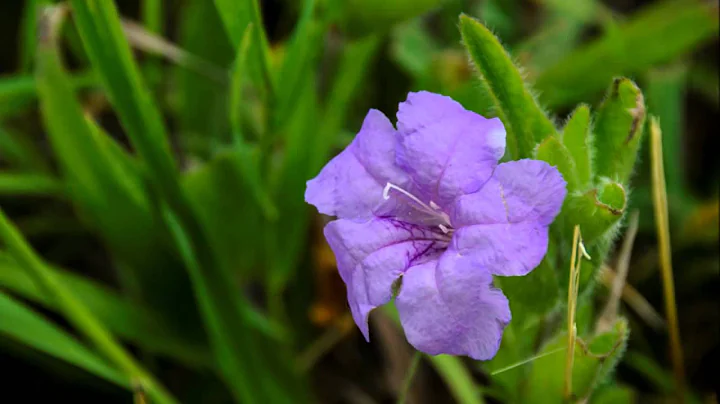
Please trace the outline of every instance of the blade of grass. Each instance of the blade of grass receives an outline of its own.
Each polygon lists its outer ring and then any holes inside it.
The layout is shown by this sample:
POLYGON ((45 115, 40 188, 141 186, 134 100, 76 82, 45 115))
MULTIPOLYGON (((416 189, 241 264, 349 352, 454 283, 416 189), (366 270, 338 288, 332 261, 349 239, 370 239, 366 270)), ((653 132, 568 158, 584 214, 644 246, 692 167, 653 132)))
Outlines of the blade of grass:
MULTIPOLYGON (((37 85, 37 80, 35 76, 27 75, 12 75, 10 76, 0 77, 0 102, 4 102, 14 98, 20 98, 27 97, 32 98, 36 97, 38 92, 37 85)), ((89 71, 85 71, 68 76, 68 80, 72 88, 79 90, 97 85, 97 79, 93 72, 89 71)))
POLYGON ((0 172, 0 195, 27 195, 56 196, 61 197, 64 193, 64 185, 56 179, 44 174, 22 173, 0 172))
MULTIPOLYGON (((640 294, 630 283, 625 283, 622 292, 622 298, 628 306, 632 308, 647 324, 657 331, 661 331, 666 328, 665 321, 662 316, 658 313, 642 294, 640 294)), ((606 266, 601 269, 601 276, 603 284, 609 289, 612 287, 616 275, 612 268, 606 266)))
POLYGON ((75 24, 78 30, 85 49, 94 68, 132 143, 142 160, 148 164, 152 176, 157 186, 172 187, 176 173, 176 166, 172 157, 162 117, 143 82, 122 29, 122 25, 114 2, 95 0, 71 0, 75 24))
POLYGON ((479 389, 474 382, 470 373, 456 356, 440 355, 438 356, 428 356, 431 363, 449 389, 456 401, 461 404, 482 404, 485 402, 479 389))
POLYGON ((320 50, 325 27, 325 23, 316 21, 313 17, 317 2, 313 0, 304 0, 300 17, 287 46, 286 53, 279 71, 277 98, 277 107, 273 114, 273 124, 275 128, 282 127, 282 123, 287 121, 297 107, 300 92, 303 88, 303 81, 313 67, 313 62, 320 50))
POLYGON ((580 263, 583 257, 579 257, 580 239, 580 227, 575 225, 573 234, 572 249, 570 265, 570 273, 568 285, 567 312, 567 334, 568 332, 566 351, 565 376, 564 381, 564 395, 565 400, 570 400, 572 392, 572 381, 573 365, 576 337, 575 313, 577 305, 578 286, 580 263))
POLYGON ((271 315, 276 318, 282 318, 284 309, 283 302, 281 298, 283 289, 302 261, 300 257, 307 247, 308 229, 310 218, 303 196, 306 181, 310 176, 310 155, 314 152, 312 139, 307 138, 312 134, 317 133, 322 117, 319 111, 318 93, 314 90, 316 83, 314 75, 309 74, 305 83, 298 106, 287 122, 284 154, 280 164, 270 174, 269 182, 272 196, 278 207, 279 217, 273 226, 266 226, 264 242, 267 254, 271 259, 272 271, 268 271, 266 286, 270 297, 269 306, 271 315))
POLYGON ((257 71, 263 80, 271 94, 275 93, 276 85, 274 77, 271 70, 270 47, 264 28, 259 2, 258 0, 215 0, 215 5, 222 20, 233 45, 236 49, 239 47, 248 24, 252 24, 257 32, 254 36, 254 43, 251 60, 257 71))
POLYGON ((697 92, 713 104, 716 108, 720 107, 720 79, 717 77, 715 69, 712 67, 698 64, 691 67, 688 73, 688 86, 693 90, 697 92))
POLYGON ((129 47, 122 33, 121 22, 114 3, 96 0, 78 0, 71 3, 75 12, 75 20, 92 63, 97 68, 110 97, 127 129, 129 138, 148 169, 145 190, 152 198, 152 210, 165 226, 185 264, 223 379, 236 398, 245 402, 304 402, 304 388, 291 370, 291 361, 283 361, 278 358, 283 348, 262 340, 249 326, 244 314, 247 303, 235 286, 233 275, 216 256, 197 214, 181 186, 176 167, 169 152, 163 124, 158 111, 151 102, 131 57, 129 47))
POLYGON ((148 31, 158 34, 162 34, 163 22, 163 0, 143 0, 142 3, 142 10, 141 10, 143 25, 148 31))
MULTIPOLYGON (((142 26, 147 32, 161 37, 163 33, 164 18, 163 13, 163 0, 141 0, 141 12, 142 26)), ((162 66, 157 58, 151 57, 144 62, 143 69, 148 83, 152 86, 157 85, 162 79, 162 66)))
MULTIPOLYGON (((178 136, 183 143, 183 150, 207 161, 219 146, 233 140, 227 136, 230 132, 227 107, 230 87, 226 78, 226 85, 218 86, 217 82, 205 76, 185 68, 173 67, 174 96, 177 104, 175 116, 178 126, 178 136)), ((205 0, 189 0, 180 8, 178 16, 177 43, 179 47, 217 66, 230 66, 238 48, 231 44, 224 28, 223 23, 213 2, 205 0), (207 46, 210 42, 214 46, 207 46)))
POLYGON ((203 268, 193 249, 194 240, 190 239, 176 216, 166 207, 161 207, 164 220, 174 238, 195 287, 198 301, 205 317, 219 367, 229 387, 239 401, 250 403, 288 403, 303 402, 307 400, 288 386, 278 385, 281 380, 269 376, 269 363, 273 358, 273 352, 259 350, 259 342, 254 334, 245 331, 242 322, 241 304, 235 296, 239 295, 227 281, 218 276, 209 276, 203 268))
POLYGON ((619 26, 615 32, 610 32, 576 50, 539 74, 535 86, 540 92, 540 98, 544 105, 555 108, 578 102, 589 95, 602 91, 603 87, 616 75, 632 75, 640 73, 652 66, 678 57, 716 36, 718 32, 718 5, 710 2, 690 0, 667 0, 649 5, 635 14, 625 23, 619 26))
POLYGON ((663 291, 668 328, 670 335, 670 348, 674 374, 679 399, 684 398, 685 384, 683 354, 680 336, 675 296, 671 255, 670 234, 668 219, 668 210, 663 163, 662 142, 660 125, 656 117, 652 117, 650 121, 650 132, 653 202, 659 248, 659 255, 663 285, 663 291))
POLYGON ((507 133, 509 154, 512 158, 517 159, 531 156, 536 144, 549 136, 556 136, 556 130, 553 123, 536 102, 534 97, 525 83, 518 69, 513 63, 508 54, 499 41, 487 28, 477 21, 466 15, 460 15, 460 26, 463 42, 482 80, 485 84, 499 110, 499 116, 505 125, 507 133))
POLYGON ((37 42, 38 22, 40 15, 40 11, 42 7, 51 3, 49 0, 27 0, 22 14, 20 25, 20 52, 18 60, 20 64, 19 69, 21 73, 29 73, 31 69, 37 42))
MULTIPOLYGON (((56 15, 49 11, 45 20, 44 35, 37 50, 36 68, 41 105, 41 112, 50 142, 68 190, 68 195, 78 209, 85 224, 103 237, 118 263, 128 270, 118 272, 137 279, 138 290, 135 296, 167 316, 177 312, 180 295, 191 296, 188 279, 179 271, 164 271, 173 261, 168 241, 159 230, 150 211, 146 194, 142 188, 142 177, 148 173, 95 124, 84 116, 84 112, 67 81, 67 74, 62 67, 57 47, 54 41, 57 24, 51 20, 56 15), (155 290, 157 281, 160 277, 174 286, 174 293, 158 294, 155 290)), ((193 320, 192 313, 185 313, 182 317, 182 324, 186 325, 193 320)))
POLYGON ((36 143, 32 141, 29 137, 17 132, 8 130, 0 126, 0 158, 11 167, 20 169, 30 172, 50 172, 50 167, 38 149, 36 143))
POLYGON ((680 63, 666 68, 653 70, 648 74, 647 81, 646 95, 649 111, 656 116, 663 117, 660 123, 663 136, 663 163, 668 194, 672 201, 684 201, 687 192, 684 188, 684 174, 682 158, 684 154, 683 137, 685 91, 687 80, 687 68, 680 63))
MULTIPOLYGON (((458 357, 447 355, 438 355, 436 356, 426 355, 432 366, 437 372, 448 388, 455 399, 460 404, 482 404, 486 401, 484 401, 480 390, 474 381, 471 374, 463 364, 458 357)), ((400 321, 394 302, 383 307, 383 313, 391 318, 399 327, 400 321)))
POLYGON ((625 286, 631 258, 634 241, 638 230, 639 213, 636 209, 630 216, 629 224, 624 236, 623 242, 620 250, 617 265, 617 272, 614 278, 606 305, 599 317, 596 324, 596 333, 601 333, 606 332, 611 329, 616 320, 620 300, 625 286))
POLYGON ((370 36, 363 39, 348 43, 343 49, 337 72, 332 82, 330 93, 327 99, 318 134, 311 152, 309 171, 309 176, 317 172, 325 163, 329 156, 333 144, 346 118, 351 102, 357 94, 363 79, 368 73, 369 66, 379 48, 380 42, 380 36, 370 36))
POLYGON ((121 373, 107 364, 105 360, 87 348, 74 337, 26 306, 0 291, 0 333, 42 352, 71 364, 107 381, 126 388, 130 388, 129 380, 121 373))
POLYGON ((421 352, 417 351, 414 354, 405 376, 405 378, 397 399, 396 402, 398 404, 405 404, 412 385, 413 380, 423 356, 421 352))
MULTIPOLYGON (((655 387, 656 391, 666 395, 671 395, 677 393, 677 388, 675 380, 671 372, 651 358, 637 351, 632 351, 627 353, 623 361, 627 367, 635 371, 647 381, 655 387)), ((691 404, 699 404, 704 403, 692 391, 687 391, 681 402, 691 404)))
MULTIPOLYGON (((80 300, 85 304, 90 312, 115 335, 137 345, 150 352, 176 359, 190 366, 197 367, 208 367, 210 362, 209 354, 204 348, 192 342, 180 338, 169 329, 161 317, 148 309, 135 305, 105 286, 71 272, 48 266, 48 270, 80 300)), ((62 307, 57 304, 50 294, 44 292, 28 273, 6 254, 0 251, 0 286, 22 297, 53 311, 62 312, 62 307)))
POLYGON ((242 92, 243 80, 246 73, 246 66, 248 62, 248 53, 250 44, 253 39, 253 24, 248 24, 238 47, 233 69, 230 87, 229 119, 232 131, 234 146, 239 147, 245 143, 243 136, 241 115, 242 105, 242 92))
POLYGON ((162 56, 170 61, 190 70, 192 70, 209 78, 221 85, 226 85, 228 80, 228 75, 226 71, 210 62, 179 47, 162 37, 152 32, 147 30, 139 24, 130 20, 123 20, 122 25, 123 31, 130 45, 136 48, 149 53, 162 56))
POLYGON ((61 281, 48 269, 46 265, 8 219, 2 209, 0 209, 0 238, 4 241, 7 248, 14 258, 34 279, 41 286, 56 299, 64 314, 73 326, 93 343, 101 353, 119 369, 124 373, 128 381, 135 381, 146 387, 149 393, 157 403, 175 403, 176 401, 163 386, 132 357, 114 338, 106 329, 61 281))

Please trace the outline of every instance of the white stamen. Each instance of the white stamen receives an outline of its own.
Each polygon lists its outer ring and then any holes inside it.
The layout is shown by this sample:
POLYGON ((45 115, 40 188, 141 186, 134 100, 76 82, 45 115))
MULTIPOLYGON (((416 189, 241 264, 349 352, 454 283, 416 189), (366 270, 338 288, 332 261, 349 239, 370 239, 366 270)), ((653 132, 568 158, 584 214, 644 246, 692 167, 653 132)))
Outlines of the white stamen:
POLYGON ((385 187, 383 191, 383 198, 387 200, 390 196, 389 195, 389 190, 393 189, 401 193, 420 205, 429 211, 434 213, 433 209, 416 197, 407 191, 389 182, 388 182, 385 187))
POLYGON ((591 256, 588 254, 582 241, 580 241, 579 244, 580 249, 582 254, 586 259, 591 260, 591 256))
POLYGON ((453 232, 450 222, 449 216, 441 210, 440 206, 433 201, 429 201, 429 206, 414 195, 394 184, 388 182, 383 190, 383 197, 386 201, 390 198, 389 194, 390 190, 396 190, 418 204, 425 212, 445 222, 445 224, 437 224, 444 234, 447 234, 453 232))

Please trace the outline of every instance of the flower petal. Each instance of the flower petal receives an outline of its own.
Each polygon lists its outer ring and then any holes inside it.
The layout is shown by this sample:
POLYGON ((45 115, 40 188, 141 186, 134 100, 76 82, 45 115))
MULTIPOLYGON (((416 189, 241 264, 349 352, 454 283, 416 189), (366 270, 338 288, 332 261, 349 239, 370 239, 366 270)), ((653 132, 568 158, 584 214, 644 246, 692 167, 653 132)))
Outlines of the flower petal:
POLYGON ((481 267, 475 264, 467 257, 460 256, 451 249, 445 252, 438 262, 429 262, 409 268, 404 275, 402 286, 396 300, 396 304, 407 339, 418 350, 433 355, 441 354, 466 355, 477 360, 489 360, 497 353, 504 328, 509 323, 511 316, 508 301, 501 291, 492 287, 492 276, 481 267))
POLYGON ((429 199, 442 206, 446 206, 455 198, 460 195, 477 191, 490 176, 498 161, 504 155, 505 143, 505 129, 498 118, 487 119, 473 112, 464 109, 460 104, 448 97, 427 92, 409 93, 407 100, 399 105, 396 158, 397 162, 412 178, 415 186, 429 199))
POLYGON ((453 239, 452 245, 461 255, 470 255, 494 275, 513 276, 527 274, 539 264, 547 251, 549 226, 560 211, 566 192, 566 183, 556 168, 537 160, 522 160, 499 164, 492 177, 477 193, 459 197, 455 202, 452 209, 451 220, 456 229, 453 239))
POLYGON ((325 236, 336 257, 339 272, 347 287, 348 300, 354 320, 364 335, 369 341, 368 316, 371 310, 390 301, 392 297, 392 285, 410 266, 436 259, 440 252, 447 247, 447 239, 430 229, 393 220, 377 218, 366 222, 359 222, 343 219, 339 219, 329 223, 324 230, 325 236))
POLYGON ((371 217, 373 208, 383 201, 382 192, 387 182, 403 185, 409 181, 407 175, 395 165, 395 130, 392 124, 379 110, 369 110, 361 129, 351 144, 342 152, 330 161, 315 178, 307 182, 305 201, 317 207, 319 213, 351 219, 367 219, 371 217))

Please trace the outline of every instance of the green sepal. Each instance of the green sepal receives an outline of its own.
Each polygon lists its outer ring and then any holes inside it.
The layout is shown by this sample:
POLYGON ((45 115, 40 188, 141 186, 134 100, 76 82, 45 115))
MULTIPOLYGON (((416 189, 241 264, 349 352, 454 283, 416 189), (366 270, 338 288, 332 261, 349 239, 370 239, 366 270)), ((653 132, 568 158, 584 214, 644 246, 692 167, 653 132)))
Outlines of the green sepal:
POLYGON ((609 90, 605 99, 598 112, 595 129, 595 140, 594 144, 595 156, 596 177, 607 177, 623 184, 627 184, 636 160, 641 140, 646 114, 646 108, 643 94, 634 82, 626 78, 617 78, 613 83, 609 90))
POLYGON ((567 183, 568 192, 575 191, 578 187, 578 177, 575 163, 568 149, 554 135, 546 138, 543 142, 538 145, 535 154, 535 158, 544 161, 557 168, 567 183))
POLYGON ((564 214, 564 223, 568 232, 576 225, 580 225, 583 241, 586 245, 590 245, 607 233, 619 222, 623 215, 625 210, 627 199, 625 188, 619 183, 604 179, 598 186, 584 193, 570 195, 565 205, 564 214))
MULTIPOLYGON (((621 318, 617 320, 610 330, 595 336, 587 343, 578 338, 574 351, 572 374, 572 384, 570 402, 577 402, 589 397, 595 387, 606 380, 624 353, 626 348, 629 331, 626 320, 621 318)), ((531 404, 538 403, 559 403, 566 402, 564 391, 567 352, 563 349, 567 343, 567 333, 563 332, 555 337, 541 349, 538 355, 542 356, 532 362, 532 367, 521 402, 531 404)))
POLYGON ((575 110, 563 128, 562 137, 563 143, 572 157, 576 170, 579 188, 584 189, 591 183, 592 177, 592 155, 591 151, 592 143, 592 137, 590 113, 590 107, 584 104, 580 104, 575 110))

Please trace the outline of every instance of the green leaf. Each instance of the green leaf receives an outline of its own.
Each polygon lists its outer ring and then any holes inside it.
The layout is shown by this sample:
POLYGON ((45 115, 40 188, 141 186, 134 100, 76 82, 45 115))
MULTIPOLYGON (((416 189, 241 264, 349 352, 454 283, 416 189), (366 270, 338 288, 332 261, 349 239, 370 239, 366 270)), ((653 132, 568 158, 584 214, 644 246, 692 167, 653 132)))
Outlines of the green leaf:
POLYGON ((282 123, 287 122, 299 104, 298 101, 302 95, 301 92, 309 75, 314 74, 315 61, 322 47, 325 31, 325 23, 316 21, 313 17, 316 9, 316 0, 305 0, 301 12, 300 18, 290 39, 279 71, 277 97, 277 107, 272 113, 276 128, 282 128, 282 123))
POLYGON ((503 292, 511 303, 513 307, 517 306, 518 310, 513 310, 514 316, 513 321, 519 321, 533 314, 545 314, 557 307, 559 292, 558 286, 557 273, 546 257, 538 267, 525 276, 519 277, 503 277, 496 280, 503 292))
POLYGON ((176 401, 159 382, 139 364, 91 313, 81 301, 49 270, 47 266, 8 219, 0 208, 0 237, 4 242, 8 250, 21 267, 23 267, 39 286, 53 297, 61 308, 64 315, 74 327, 93 343, 102 354, 119 369, 124 373, 128 380, 139 383, 147 388, 149 394, 157 403, 175 403, 176 401))
POLYGON ((435 38, 424 28, 421 19, 414 19, 404 24, 400 25, 393 29, 391 37, 392 39, 390 51, 390 55, 394 61, 417 81, 421 81, 429 72, 435 55, 439 48, 435 38))
POLYGON ((693 64, 688 73, 688 86, 694 91, 702 96, 716 108, 720 107, 720 80, 715 73, 715 68, 698 62, 693 64))
MULTIPOLYGON (((12 98, 31 97, 37 96, 37 77, 29 75, 12 75, 8 76, 0 77, 0 101, 5 102, 12 98)), ((68 80, 74 89, 82 89, 97 85, 97 79, 93 72, 87 71, 68 76, 68 80)))
POLYGON ((74 337, 26 306, 0 291, 0 333, 5 335, 37 350, 71 364, 107 381, 126 388, 131 388, 131 384, 127 377, 112 367, 102 358, 87 348, 74 337))
POLYGON ((0 172, 0 195, 35 195, 58 196, 62 196, 64 192, 64 187, 62 183, 54 178, 44 174, 17 173, 5 172, 0 172))
POLYGON ((42 7, 51 4, 51 0, 27 0, 25 3, 20 24, 20 52, 19 57, 20 67, 20 71, 25 73, 30 72, 37 43, 38 31, 38 23, 42 7))
POLYGON ((387 30, 395 24, 416 17, 442 5, 447 0, 396 0, 389 2, 382 0, 347 0, 338 4, 342 4, 341 19, 340 25, 344 31, 354 36, 361 36, 370 34, 374 32, 381 32, 387 30))
POLYGON ((249 24, 237 53, 232 79, 229 110, 230 110, 230 120, 237 157, 232 166, 243 178, 245 187, 254 199, 267 219, 276 220, 278 215, 277 209, 265 190, 257 162, 253 160, 251 153, 243 137, 240 113, 241 109, 243 77, 247 60, 249 46, 253 37, 253 27, 249 24))
POLYGON ((649 111, 655 116, 660 116, 660 124, 663 136, 663 162, 668 196, 671 201, 671 206, 684 202, 686 197, 686 192, 684 188, 683 151, 683 137, 685 98, 688 69, 683 65, 677 64, 667 68, 651 70, 647 76, 647 85, 646 92, 649 111))
POLYGON ((542 104, 555 108, 581 101, 585 98, 600 91, 616 75, 631 75, 640 73, 657 64, 672 60, 683 54, 691 51, 711 39, 717 37, 718 29, 717 5, 710 2, 691 0, 668 0, 650 4, 642 10, 633 15, 630 20, 619 26, 616 32, 609 32, 575 51, 539 74, 536 81, 536 88, 540 91, 542 104))
MULTIPOLYGON (((116 336, 138 345, 149 352, 176 359, 188 365, 209 367, 210 359, 205 347, 184 339, 173 332, 155 312, 133 304, 108 288, 87 278, 57 268, 47 267, 80 301, 85 304, 90 312, 116 336)), ((13 260, 4 253, 0 253, 0 286, 22 297, 53 311, 61 312, 62 308, 49 294, 44 292, 22 268, 13 260)))
POLYGON ((245 72, 245 68, 248 58, 248 52, 250 44, 253 39, 253 26, 249 24, 246 28, 236 54, 230 87, 231 87, 229 109, 229 116, 234 142, 236 146, 244 144, 241 118, 242 100, 242 89, 245 72))
POLYGON ((201 220, 216 253, 226 267, 246 278, 259 265, 262 237, 258 236, 267 224, 263 221, 257 205, 248 195, 252 191, 243 165, 256 165, 257 159, 247 147, 221 151, 208 163, 187 173, 183 180, 183 185, 201 220))
MULTIPOLYGON (((595 336, 588 344, 579 339, 574 351, 572 378, 572 401, 581 400, 590 396, 594 388, 605 380, 614 369, 625 350, 629 333, 627 322, 623 319, 619 319, 614 325, 612 330, 595 336)), ((565 402, 563 391, 565 379, 565 366, 567 351, 540 357, 532 363, 532 368, 523 393, 523 403, 532 403, 565 402)), ((563 333, 554 338, 542 348, 539 354, 549 353, 562 348, 567 344, 567 335, 563 333)))
MULTIPOLYGON (((484 400, 478 387, 475 383, 471 374, 458 357, 447 355, 427 355, 428 358, 433 366, 447 386, 450 392, 457 402, 461 404, 483 404, 484 400)), ((391 303, 383 307, 383 313, 389 317, 399 326, 400 322, 398 313, 394 303, 391 303)))
POLYGON ((593 157, 591 153, 592 149, 592 137, 589 106, 582 104, 576 108, 565 125, 562 138, 564 144, 573 159, 578 178, 578 185, 579 189, 585 189, 590 185, 592 178, 592 161, 593 157))
POLYGON ((25 170, 31 172, 50 172, 50 167, 44 157, 38 149, 37 144, 23 134, 0 127, 0 156, 2 156, 2 161, 11 167, 25 170))
MULTIPOLYGON (((305 81, 298 107, 288 119, 284 152, 281 162, 271 174, 271 193, 279 209, 279 219, 266 229, 269 246, 272 270, 267 272, 266 281, 273 296, 281 296, 288 281, 292 279, 296 269, 302 261, 300 256, 306 250, 309 233, 308 227, 311 217, 308 213, 308 207, 304 200, 305 184, 311 175, 310 157, 313 152, 313 143, 308 139, 309 133, 315 133, 321 120, 315 88, 316 82, 314 76, 310 75, 305 81)), ((281 304, 274 304, 276 310, 281 304)))
POLYGON ((618 385, 610 385, 597 390, 595 394, 592 397, 591 402, 595 404, 632 404, 637 402, 636 393, 634 389, 628 386, 618 385))
POLYGON ((582 39, 582 33, 587 27, 598 15, 602 15, 602 5, 595 0, 578 0, 569 2, 560 0, 548 0, 543 3, 543 15, 541 24, 530 37, 513 48, 513 53, 530 72, 541 71, 554 64, 572 51, 582 39))
MULTIPOLYGON (((623 363, 637 374, 645 379, 656 391, 668 396, 672 396, 677 397, 677 383, 671 370, 667 369, 652 358, 645 355, 637 351, 628 351, 623 359, 623 363)), ((700 404, 704 402, 691 391, 685 390, 684 402, 691 404, 700 404)))
POLYGON ((505 125, 507 133, 507 140, 508 148, 511 158, 516 159, 530 157, 537 143, 548 137, 556 134, 556 130, 552 122, 538 105, 530 91, 524 82, 520 73, 499 41, 487 28, 477 21, 465 15, 460 16, 460 28, 464 44, 482 80, 486 86, 499 111, 498 115, 505 125))
POLYGON ((485 403, 478 388, 475 384, 470 373, 464 366, 462 362, 457 357, 446 355, 440 355, 436 356, 429 356, 430 362, 448 387, 452 395, 459 404, 480 404, 485 403))
POLYGON ((195 247, 199 245, 182 226, 180 219, 168 207, 160 205, 163 218, 177 245, 194 286, 197 300, 206 322, 206 326, 220 372, 230 390, 238 401, 250 403, 299 403, 307 401, 297 375, 293 375, 290 367, 291 361, 279 362, 283 348, 264 345, 258 335, 247 328, 247 322, 244 318, 243 307, 246 303, 236 289, 228 272, 221 268, 207 268, 208 257, 198 256, 196 252, 207 254, 208 249, 195 247))
MULTIPOLYGON (((37 89, 35 77, 27 75, 13 75, 9 76, 0 76, 0 117, 11 115, 20 111, 34 101, 37 96, 37 89)), ((89 72, 81 72, 69 77, 70 82, 72 87, 78 89, 92 87, 97 85, 97 80, 95 76, 89 72)))
POLYGON ((575 194, 568 196, 563 211, 563 220, 567 232, 575 225, 580 225, 584 243, 589 246, 607 233, 612 233, 615 225, 619 222, 624 213, 627 199, 624 187, 618 183, 603 179, 596 188, 582 194, 575 194))
MULTIPOLYGON (((220 84, 206 75, 178 66, 172 68, 176 91, 173 95, 175 103, 175 118, 178 123, 179 136, 185 150, 194 155, 204 158, 209 158, 218 146, 231 140, 226 136, 231 132, 228 118, 228 103, 230 86, 220 84)), ((186 1, 179 11, 177 34, 179 47, 218 66, 230 66, 237 50, 230 42, 217 9, 213 2, 205 0, 186 1)))
MULTIPOLYGON (((85 224, 101 234, 115 257, 124 268, 123 274, 137 278, 139 286, 137 294, 151 306, 165 314, 177 313, 180 294, 187 298, 191 294, 187 279, 181 271, 167 271, 165 265, 173 264, 170 250, 152 217, 141 179, 146 173, 110 138, 96 125, 87 119, 68 82, 67 75, 60 65, 58 52, 50 37, 39 43, 36 63, 37 81, 42 117, 70 198, 77 207, 85 224), (157 279, 162 276, 163 280, 174 285, 173 293, 157 294, 156 289, 157 279)), ((186 326, 193 318, 192 311, 182 314, 182 323, 186 326)))
POLYGON ((239 48, 248 25, 251 23, 256 31, 249 59, 252 63, 251 71, 257 79, 262 78, 270 91, 274 93, 276 85, 271 70, 270 49, 261 14, 260 6, 258 0, 215 0, 215 5, 222 20, 228 35, 236 50, 239 48))
POLYGON ((86 51, 93 67, 100 78, 104 89, 120 119, 126 133, 141 159, 148 165, 148 171, 156 185, 173 187, 176 169, 171 153, 161 114, 154 103, 148 90, 144 85, 137 66, 133 59, 129 45, 125 37, 115 3, 99 0, 71 0, 74 20, 86 51))
POLYGON ((578 189, 578 176, 574 160, 565 145, 559 141, 557 137, 550 136, 540 143, 535 153, 535 158, 544 161, 557 168, 567 183, 568 194, 578 189))
POLYGON ((606 177, 623 184, 627 184, 634 167, 641 141, 646 115, 646 109, 643 95, 639 88, 631 80, 624 78, 619 78, 614 80, 603 103, 599 109, 595 127, 595 177, 606 177))
POLYGON ((369 36, 369 37, 347 43, 343 48, 337 72, 332 82, 330 93, 326 102, 326 107, 322 117, 318 134, 311 150, 312 154, 310 160, 310 175, 315 175, 327 161, 328 157, 345 120, 351 103, 361 88, 362 81, 368 73, 369 66, 379 48, 380 42, 380 36, 369 36))

